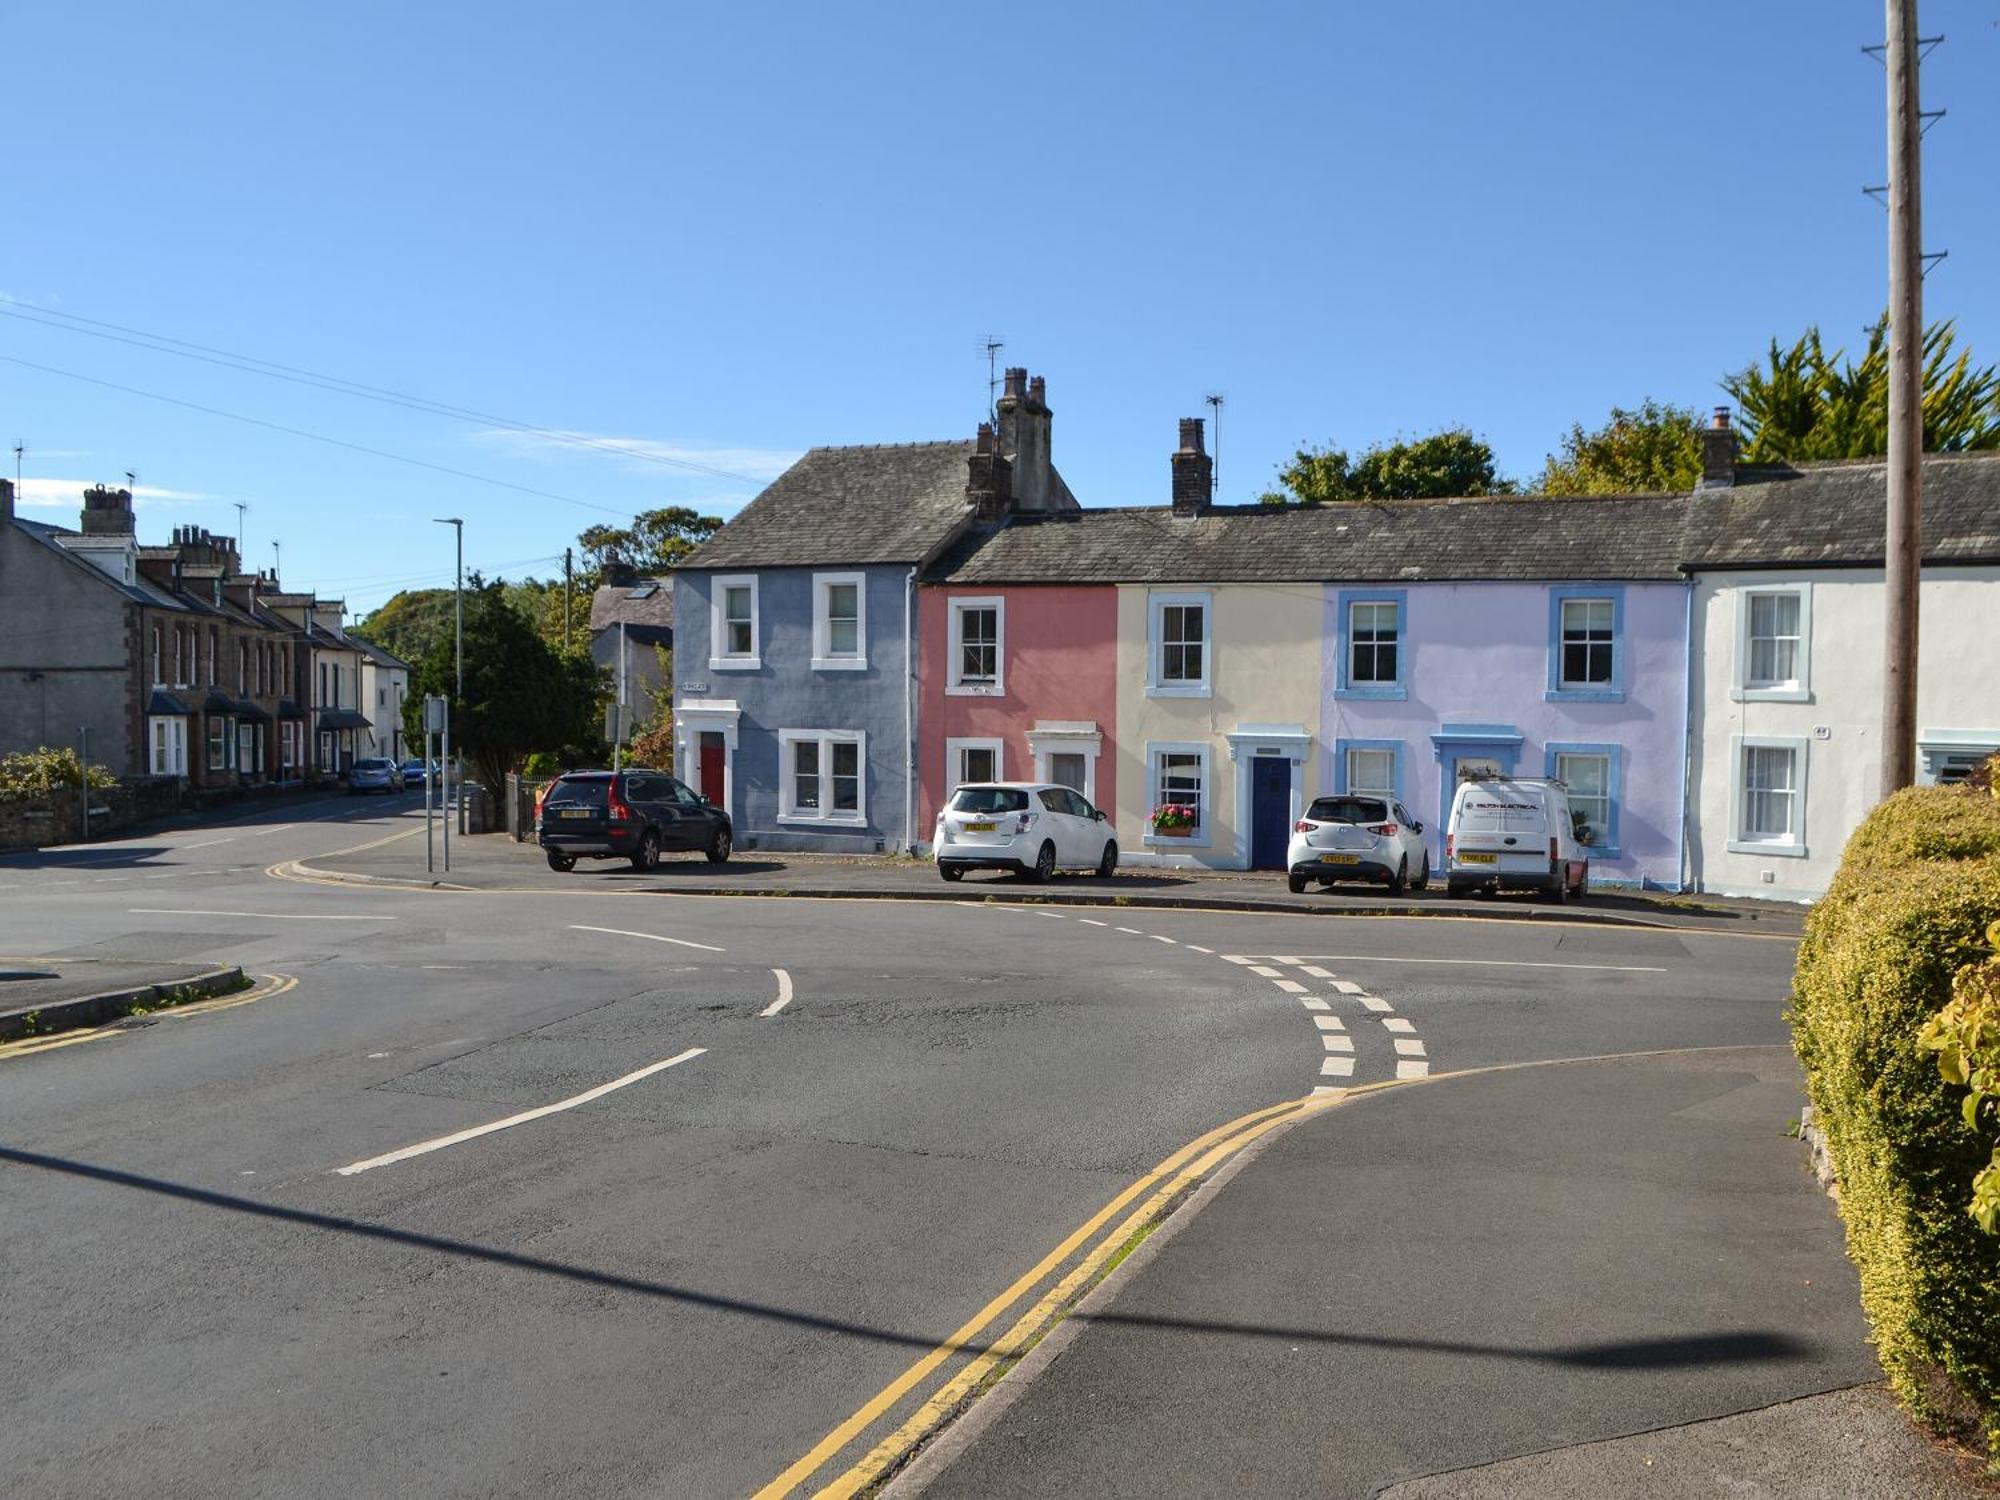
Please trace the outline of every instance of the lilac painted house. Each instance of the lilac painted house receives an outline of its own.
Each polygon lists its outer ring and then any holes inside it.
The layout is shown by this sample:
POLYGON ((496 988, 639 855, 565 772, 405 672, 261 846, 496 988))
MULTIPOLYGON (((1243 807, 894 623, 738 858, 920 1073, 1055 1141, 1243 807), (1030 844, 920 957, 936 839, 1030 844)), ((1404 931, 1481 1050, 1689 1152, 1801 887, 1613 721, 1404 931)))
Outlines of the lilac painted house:
POLYGON ((1592 883, 1677 888, 1683 885, 1689 583, 1679 570, 1688 496, 1599 499, 1528 497, 1354 507, 1347 528, 1351 539, 1324 591, 1321 791, 1373 791, 1395 796, 1426 828, 1439 861, 1451 797, 1460 776, 1478 771, 1558 777, 1568 784, 1573 808, 1589 826, 1592 883))

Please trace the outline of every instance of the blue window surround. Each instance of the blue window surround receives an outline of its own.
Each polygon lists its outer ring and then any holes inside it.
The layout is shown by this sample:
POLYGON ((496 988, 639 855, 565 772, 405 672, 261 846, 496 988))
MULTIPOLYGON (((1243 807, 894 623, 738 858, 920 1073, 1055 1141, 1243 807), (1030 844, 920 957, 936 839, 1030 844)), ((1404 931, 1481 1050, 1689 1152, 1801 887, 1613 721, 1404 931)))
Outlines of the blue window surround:
POLYGON ((1386 751, 1393 753, 1393 780, 1395 801, 1404 802, 1404 747, 1402 741, 1375 739, 1336 739, 1334 746, 1332 795, 1344 795, 1349 789, 1347 782, 1347 754, 1349 750, 1386 751))
POLYGON ((1434 751, 1440 766, 1440 797, 1434 842, 1440 854, 1457 788, 1457 765, 1459 758, 1469 756, 1494 760, 1502 776, 1514 776, 1517 772, 1523 737, 1518 728, 1507 724, 1447 724, 1431 734, 1434 751))
POLYGON ((1334 696, 1339 699, 1405 700, 1408 694, 1409 646, 1409 622, 1406 590, 1363 590, 1339 590, 1336 600, 1336 672, 1334 696), (1356 603, 1383 603, 1394 603, 1397 608, 1397 676, 1393 684, 1377 683, 1350 685, 1349 674, 1351 663, 1350 638, 1351 606, 1356 603))
POLYGON ((1613 859, 1621 857, 1622 852, 1619 833, 1622 804, 1623 751, 1621 746, 1601 743, 1548 742, 1545 746, 1545 775, 1552 779, 1557 777, 1557 754, 1592 754, 1608 756, 1608 808, 1607 825, 1602 831, 1603 843, 1586 846, 1592 856, 1613 859))
POLYGON ((1549 598, 1549 644, 1546 701, 1592 702, 1624 702, 1626 695, 1626 646, 1624 624, 1625 586, 1610 584, 1581 584, 1550 589, 1549 598), (1565 688, 1562 684, 1562 617, 1564 601, 1574 599, 1609 599, 1613 606, 1613 654, 1612 679, 1608 685, 1588 688, 1565 688))

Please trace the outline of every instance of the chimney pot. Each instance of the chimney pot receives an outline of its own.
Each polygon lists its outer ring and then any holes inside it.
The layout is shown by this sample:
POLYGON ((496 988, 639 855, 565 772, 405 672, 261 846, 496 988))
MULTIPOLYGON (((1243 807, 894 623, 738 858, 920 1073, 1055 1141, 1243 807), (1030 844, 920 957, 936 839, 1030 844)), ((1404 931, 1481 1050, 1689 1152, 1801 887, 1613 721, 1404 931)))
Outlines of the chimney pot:
POLYGON ((1716 406, 1713 410, 1712 427, 1716 429, 1728 429, 1731 424, 1731 409, 1726 406, 1716 406))
POLYGON ((1011 399, 1015 401, 1025 400, 1027 375, 1026 367, 1008 367, 1004 373, 1003 399, 1011 399))
POLYGON ((1027 389, 1027 398, 1032 405, 1046 407, 1046 386, 1044 377, 1037 375, 1030 378, 1027 389))
POLYGON ((1182 418, 1179 424, 1180 451, 1186 453, 1200 453, 1204 451, 1204 420, 1199 418, 1182 418))
POLYGON ((976 452, 981 455, 990 455, 994 450, 994 431, 991 423, 983 422, 978 425, 976 437, 976 452))

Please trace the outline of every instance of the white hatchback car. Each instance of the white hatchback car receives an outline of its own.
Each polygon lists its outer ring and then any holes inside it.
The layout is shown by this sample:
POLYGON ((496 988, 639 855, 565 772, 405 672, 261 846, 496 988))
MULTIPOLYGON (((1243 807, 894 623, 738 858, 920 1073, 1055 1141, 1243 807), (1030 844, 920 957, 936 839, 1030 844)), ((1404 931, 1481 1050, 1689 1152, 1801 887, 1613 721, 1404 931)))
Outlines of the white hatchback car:
POLYGON ((1002 868, 1041 882, 1062 869, 1088 869, 1105 878, 1115 873, 1118 854, 1114 831, 1106 815, 1073 790, 1055 783, 966 783, 956 788, 934 828, 934 858, 941 878, 957 882, 969 868, 1002 868))
POLYGON ((1287 854, 1289 889, 1301 894, 1311 880, 1325 888, 1340 880, 1364 880, 1388 885, 1392 891, 1427 888, 1430 875, 1430 861, 1422 823, 1412 820, 1398 801, 1364 794, 1343 794, 1316 798, 1295 826, 1287 854))

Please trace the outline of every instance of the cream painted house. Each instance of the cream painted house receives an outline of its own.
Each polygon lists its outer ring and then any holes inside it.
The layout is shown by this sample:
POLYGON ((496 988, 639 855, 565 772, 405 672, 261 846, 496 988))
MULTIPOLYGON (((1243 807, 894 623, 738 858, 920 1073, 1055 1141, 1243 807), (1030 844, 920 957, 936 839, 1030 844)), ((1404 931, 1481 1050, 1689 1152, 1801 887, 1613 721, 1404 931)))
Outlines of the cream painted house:
MULTIPOLYGON (((1689 568, 1693 573, 1691 856, 1699 889, 1717 893, 1810 901, 1827 890, 1847 839, 1880 795, 1884 671, 1883 466, 1874 462, 1810 467, 1782 481, 1696 494, 1691 514, 1689 568)), ((1918 780, 1958 781, 2000 741, 2000 456, 1955 456, 1926 459, 1918 685, 1918 780)))

